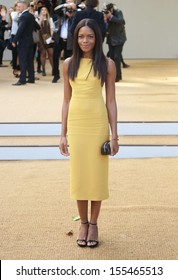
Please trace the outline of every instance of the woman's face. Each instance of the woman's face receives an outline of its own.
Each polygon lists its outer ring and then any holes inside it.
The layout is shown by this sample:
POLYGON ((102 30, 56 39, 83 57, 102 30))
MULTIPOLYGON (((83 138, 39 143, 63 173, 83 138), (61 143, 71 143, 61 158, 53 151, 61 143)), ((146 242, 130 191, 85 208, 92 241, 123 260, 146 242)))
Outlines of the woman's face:
POLYGON ((80 48, 86 56, 91 57, 95 43, 96 40, 94 31, 90 28, 87 26, 81 27, 78 33, 78 43, 80 48))
POLYGON ((42 9, 41 7, 41 14, 44 15, 42 16, 47 15, 47 10, 44 6, 42 9))

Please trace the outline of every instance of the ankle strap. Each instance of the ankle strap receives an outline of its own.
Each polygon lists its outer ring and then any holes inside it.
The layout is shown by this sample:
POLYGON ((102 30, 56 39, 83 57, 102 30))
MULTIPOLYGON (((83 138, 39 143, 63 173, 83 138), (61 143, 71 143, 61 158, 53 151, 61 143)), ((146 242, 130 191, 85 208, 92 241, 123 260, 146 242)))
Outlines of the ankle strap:
POLYGON ((88 224, 93 225, 97 225, 97 223, 93 223, 91 222, 88 224))
POLYGON ((88 221, 84 222, 85 221, 81 221, 81 224, 88 224, 88 221))

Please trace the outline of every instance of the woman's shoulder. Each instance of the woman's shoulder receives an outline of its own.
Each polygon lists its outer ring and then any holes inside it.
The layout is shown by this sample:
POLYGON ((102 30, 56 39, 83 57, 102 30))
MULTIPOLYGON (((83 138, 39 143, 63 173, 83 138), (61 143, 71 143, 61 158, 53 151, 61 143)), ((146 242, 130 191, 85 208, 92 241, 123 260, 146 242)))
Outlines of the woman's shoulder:
POLYGON ((64 65, 68 65, 71 59, 71 57, 69 57, 65 59, 63 63, 64 65))
POLYGON ((69 57, 65 59, 63 63, 63 69, 66 70, 68 69, 71 58, 72 57, 69 57))
POLYGON ((111 58, 107 58, 107 60, 108 68, 112 68, 115 67, 115 63, 111 58))
POLYGON ((116 72, 116 68, 115 63, 111 58, 107 58, 108 63, 107 64, 107 75, 111 76, 110 77, 114 76, 116 72))

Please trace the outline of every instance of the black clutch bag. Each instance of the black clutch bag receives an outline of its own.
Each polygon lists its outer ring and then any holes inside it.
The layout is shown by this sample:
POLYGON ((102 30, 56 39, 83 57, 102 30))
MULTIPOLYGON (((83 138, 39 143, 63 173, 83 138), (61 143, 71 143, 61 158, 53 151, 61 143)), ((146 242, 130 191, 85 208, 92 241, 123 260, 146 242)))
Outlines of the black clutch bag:
POLYGON ((110 141, 106 141, 102 144, 101 149, 101 154, 104 155, 110 155, 111 154, 110 141))

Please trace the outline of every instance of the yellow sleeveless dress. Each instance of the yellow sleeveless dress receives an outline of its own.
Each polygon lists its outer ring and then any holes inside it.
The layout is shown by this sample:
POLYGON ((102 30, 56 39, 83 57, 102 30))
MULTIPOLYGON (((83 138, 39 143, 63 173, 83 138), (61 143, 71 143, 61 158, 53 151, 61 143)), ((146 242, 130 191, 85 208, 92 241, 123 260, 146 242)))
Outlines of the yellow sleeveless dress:
POLYGON ((100 201, 108 198, 108 156, 101 156, 100 149, 103 142, 109 139, 109 131, 107 109, 103 99, 101 82, 98 78, 94 76, 91 59, 85 58, 81 59, 77 78, 73 81, 69 80, 72 88, 72 95, 69 108, 68 119, 68 136, 70 155, 70 188, 71 198, 78 200, 85 200, 100 201))

